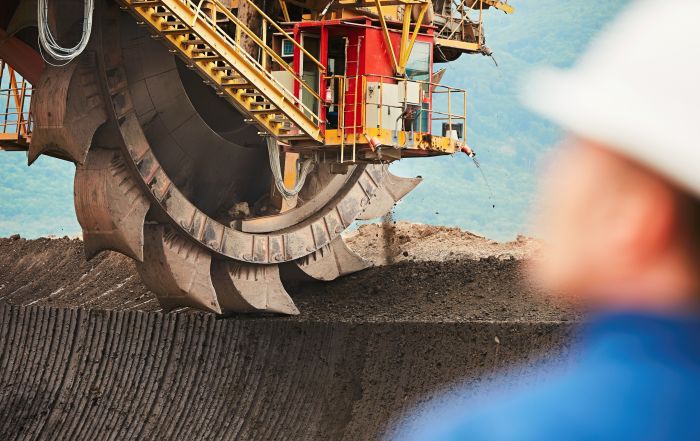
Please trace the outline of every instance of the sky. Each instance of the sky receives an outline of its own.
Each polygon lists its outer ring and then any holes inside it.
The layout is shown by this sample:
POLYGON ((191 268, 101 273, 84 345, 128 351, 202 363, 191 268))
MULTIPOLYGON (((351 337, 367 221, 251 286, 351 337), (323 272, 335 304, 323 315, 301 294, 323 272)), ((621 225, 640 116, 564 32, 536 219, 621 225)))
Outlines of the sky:
MULTIPOLYGON (((517 99, 524 76, 539 66, 570 67, 585 49, 593 37, 627 4, 627 0, 510 0, 517 10, 513 16, 493 10, 487 12, 485 22, 487 44, 493 51, 498 68, 490 58, 479 55, 464 56, 449 65, 442 83, 469 91, 467 141, 477 152, 483 175, 464 154, 437 158, 403 160, 391 166, 392 171, 399 176, 422 176, 425 180, 395 208, 394 219, 459 227, 498 240, 509 240, 531 231, 527 216, 536 190, 538 165, 562 134, 556 127, 528 111, 517 99)), ((72 189, 74 165, 44 156, 27 168, 25 153, 0 152, 0 237, 18 233, 25 237, 76 235, 81 231, 74 213, 72 189)))

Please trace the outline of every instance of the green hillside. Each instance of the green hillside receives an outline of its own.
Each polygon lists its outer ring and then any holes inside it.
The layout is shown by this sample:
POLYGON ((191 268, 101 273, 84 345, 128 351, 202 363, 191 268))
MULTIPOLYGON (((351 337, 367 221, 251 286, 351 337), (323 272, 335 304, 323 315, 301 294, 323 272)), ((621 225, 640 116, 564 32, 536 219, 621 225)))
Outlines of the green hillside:
POLYGON ((523 76, 539 65, 570 66, 597 32, 623 8, 627 1, 540 0, 536 1, 512 1, 518 10, 511 17, 496 11, 489 11, 486 18, 487 45, 493 50, 499 67, 489 58, 480 56, 464 56, 450 65, 442 82, 466 89, 470 92, 468 112, 468 144, 477 150, 482 167, 495 194, 495 200, 492 205, 488 190, 476 168, 465 155, 424 160, 403 161, 393 166, 393 172, 405 176, 422 175, 425 181, 396 208, 396 218, 420 222, 461 227, 504 241, 529 230, 527 223, 528 211, 535 188, 538 164, 543 154, 558 140, 559 132, 554 126, 532 114, 518 102, 518 92, 523 76))

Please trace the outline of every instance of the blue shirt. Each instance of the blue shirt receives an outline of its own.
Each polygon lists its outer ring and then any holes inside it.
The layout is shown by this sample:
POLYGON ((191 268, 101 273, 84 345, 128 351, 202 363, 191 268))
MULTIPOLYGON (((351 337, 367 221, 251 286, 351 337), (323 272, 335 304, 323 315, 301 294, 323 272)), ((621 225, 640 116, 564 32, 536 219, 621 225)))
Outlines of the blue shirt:
POLYGON ((395 439, 403 441, 507 441, 650 440, 700 440, 700 317, 630 314, 609 314, 596 317, 585 326, 576 361, 543 382, 511 392, 494 392, 471 399, 465 404, 455 404, 456 400, 430 412, 395 439))

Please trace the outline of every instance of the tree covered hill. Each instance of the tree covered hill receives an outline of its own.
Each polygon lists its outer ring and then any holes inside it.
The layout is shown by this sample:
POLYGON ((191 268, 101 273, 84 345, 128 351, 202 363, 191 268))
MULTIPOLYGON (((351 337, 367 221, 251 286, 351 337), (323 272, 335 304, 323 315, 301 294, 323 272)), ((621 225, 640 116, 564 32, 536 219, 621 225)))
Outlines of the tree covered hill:
POLYGON ((405 160, 393 166, 393 172, 406 176, 422 175, 425 181, 396 208, 395 218, 426 223, 461 227, 500 240, 510 239, 519 233, 529 233, 528 212, 535 191, 538 165, 544 155, 556 142, 560 134, 556 127, 528 111, 518 100, 522 78, 534 68, 541 65, 569 67, 585 49, 592 37, 624 7, 627 1, 583 0, 511 0, 517 12, 510 16, 491 10, 485 16, 486 43, 493 51, 499 67, 487 56, 464 56, 449 65, 443 83, 467 89, 469 93, 468 110, 468 144, 477 150, 482 168, 495 195, 494 201, 490 200, 488 188, 477 169, 465 155, 424 160, 405 160))

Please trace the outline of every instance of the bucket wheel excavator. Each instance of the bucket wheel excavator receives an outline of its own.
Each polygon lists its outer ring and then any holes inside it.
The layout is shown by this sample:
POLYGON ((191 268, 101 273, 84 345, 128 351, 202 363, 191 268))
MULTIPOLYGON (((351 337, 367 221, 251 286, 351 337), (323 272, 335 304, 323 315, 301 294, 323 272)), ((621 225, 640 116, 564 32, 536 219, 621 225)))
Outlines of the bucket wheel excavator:
POLYGON ((27 150, 29 165, 43 153, 75 163, 75 207, 88 259, 108 249, 132 258, 144 283, 155 293, 164 309, 190 307, 221 314, 256 312, 294 314, 298 312, 282 281, 310 279, 327 281, 366 268, 369 264, 349 250, 340 236, 354 221, 381 217, 421 181, 391 175, 387 164, 398 159, 471 152, 465 141, 467 92, 440 84, 434 63, 452 60, 462 53, 487 53, 480 15, 489 7, 512 13, 508 3, 492 0, 437 1, 419 0, 374 1, 328 0, 7 0, 0 8, 1 105, 6 106, 0 132, 1 150, 27 150))

